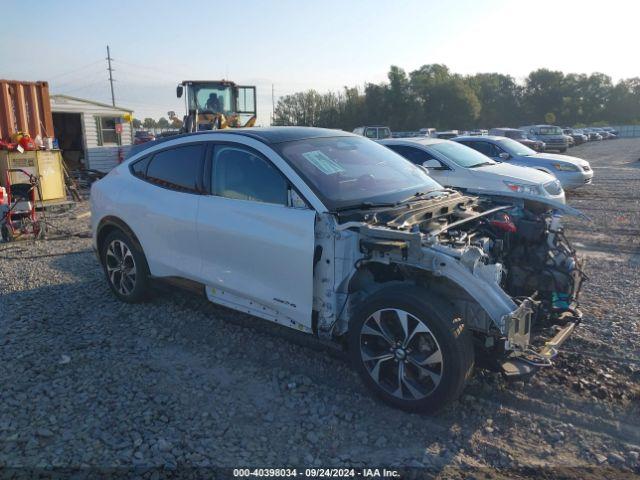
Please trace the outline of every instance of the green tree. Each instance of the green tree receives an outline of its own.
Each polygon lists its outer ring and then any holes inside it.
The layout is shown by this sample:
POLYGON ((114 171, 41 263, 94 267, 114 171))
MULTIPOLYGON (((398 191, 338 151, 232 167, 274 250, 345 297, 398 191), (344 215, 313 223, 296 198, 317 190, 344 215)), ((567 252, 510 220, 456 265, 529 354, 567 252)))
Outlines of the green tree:
POLYGON ((564 89, 564 73, 557 71, 552 71, 544 68, 531 72, 525 81, 525 87, 523 99, 524 112, 528 122, 536 123, 543 122, 546 114, 551 112, 561 121, 565 120, 562 117, 561 112, 563 105, 564 89))
POLYGON ((169 127, 169 122, 165 117, 161 117, 157 122, 156 126, 163 129, 169 127))
POLYGON ((471 128, 476 125, 481 111, 481 105, 478 97, 468 81, 460 75, 452 74, 445 65, 437 64, 425 65, 410 73, 412 90, 416 98, 416 102, 422 109, 419 119, 423 126, 434 127, 441 129, 466 128, 471 128))
POLYGON ((497 73, 481 73, 468 77, 467 81, 474 91, 481 105, 480 113, 477 121, 479 125, 489 128, 494 127, 512 125, 520 125, 522 87, 518 85, 513 77, 497 73))
POLYGON ((274 125, 313 126, 321 126, 324 117, 326 122, 327 106, 333 102, 326 97, 334 94, 329 93, 323 96, 314 90, 310 90, 285 96, 280 98, 274 111, 274 125))
POLYGON ((363 90, 353 87, 346 87, 340 92, 320 93, 314 90, 299 92, 280 98, 274 113, 274 124, 317 126, 350 130, 359 125, 384 124, 395 130, 414 130, 425 127, 468 129, 480 127, 509 126, 543 122, 565 124, 608 122, 619 123, 640 121, 640 78, 622 80, 613 86, 609 76, 599 73, 587 75, 539 69, 530 73, 523 85, 518 84, 512 76, 495 73, 483 73, 467 76, 452 73, 445 64, 428 64, 408 73, 393 64, 389 70, 386 83, 366 83, 363 90))
POLYGON ((156 122, 154 119, 150 118, 145 118, 143 121, 143 126, 148 129, 157 127, 156 126, 156 122))
POLYGON ((636 124, 640 122, 640 76, 628 79, 619 81, 612 89, 605 116, 613 123, 623 123, 636 124))
POLYGON ((613 88, 611 77, 601 73, 593 73, 586 78, 583 84, 581 91, 583 109, 583 117, 584 121, 592 123, 597 121, 601 121, 605 120, 606 111, 610 100, 613 88))
POLYGON ((411 91, 410 81, 405 71, 397 66, 391 66, 388 75, 389 84, 386 88, 384 105, 386 106, 386 122, 392 129, 399 130, 407 130, 413 128, 413 125, 419 120, 420 114, 420 110, 411 91))
POLYGON ((436 122, 441 121, 439 113, 434 110, 435 105, 432 101, 437 88, 441 85, 449 82, 451 78, 451 74, 449 70, 445 65, 439 64, 431 64, 422 66, 409 74, 412 95, 415 106, 418 110, 417 121, 421 127, 441 127, 436 122))
POLYGON ((134 118, 132 121, 132 125, 134 129, 138 129, 142 126, 142 122, 138 119, 134 118))

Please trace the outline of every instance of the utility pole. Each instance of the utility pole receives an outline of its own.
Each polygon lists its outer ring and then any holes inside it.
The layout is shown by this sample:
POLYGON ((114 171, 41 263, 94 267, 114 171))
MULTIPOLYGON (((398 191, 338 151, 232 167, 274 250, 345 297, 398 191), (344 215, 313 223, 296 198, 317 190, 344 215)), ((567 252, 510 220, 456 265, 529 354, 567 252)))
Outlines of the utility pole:
POLYGON ((108 45, 107 46, 107 55, 108 67, 110 87, 111 90, 112 104, 114 107, 116 106, 115 101, 115 99, 113 83, 114 82, 112 74, 113 70, 111 66, 111 62, 112 58, 110 56, 110 49, 108 45))

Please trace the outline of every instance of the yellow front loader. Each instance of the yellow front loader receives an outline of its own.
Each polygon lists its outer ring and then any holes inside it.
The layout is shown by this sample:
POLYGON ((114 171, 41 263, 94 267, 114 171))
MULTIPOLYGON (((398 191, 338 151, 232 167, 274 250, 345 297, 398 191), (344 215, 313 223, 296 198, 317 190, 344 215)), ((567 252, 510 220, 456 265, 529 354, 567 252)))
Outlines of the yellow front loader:
POLYGON ((180 83, 177 87, 177 95, 179 99, 184 96, 186 114, 183 121, 183 132, 191 132, 230 128, 251 127, 255 125, 256 119, 256 86, 238 86, 234 82, 223 80, 214 81, 204 80, 200 81, 188 80, 180 83))

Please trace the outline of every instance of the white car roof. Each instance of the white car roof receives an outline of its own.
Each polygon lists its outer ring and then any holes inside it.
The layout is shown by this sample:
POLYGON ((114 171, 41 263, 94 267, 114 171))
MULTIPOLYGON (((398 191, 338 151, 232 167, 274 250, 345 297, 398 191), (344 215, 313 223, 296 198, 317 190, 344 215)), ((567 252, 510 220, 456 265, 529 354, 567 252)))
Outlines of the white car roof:
POLYGON ((508 137, 493 135, 486 135, 482 136, 461 136, 455 137, 455 140, 473 140, 477 141, 490 140, 496 141, 501 140, 503 140, 508 137))
POLYGON ((449 141, 450 140, 428 137, 408 137, 404 138, 396 138, 379 140, 379 143, 383 144, 397 144, 395 145, 407 144, 430 145, 449 141))

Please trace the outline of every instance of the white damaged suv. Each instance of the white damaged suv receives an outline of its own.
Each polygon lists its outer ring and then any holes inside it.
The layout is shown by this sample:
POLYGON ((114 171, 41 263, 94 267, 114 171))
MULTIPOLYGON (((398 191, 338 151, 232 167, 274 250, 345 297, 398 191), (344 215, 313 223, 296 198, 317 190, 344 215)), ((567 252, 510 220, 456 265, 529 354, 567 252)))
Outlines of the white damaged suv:
POLYGON ((583 277, 579 260, 563 233, 558 214, 553 208, 530 211, 526 207, 497 199, 471 197, 442 187, 418 167, 371 140, 345 132, 311 128, 284 127, 214 131, 187 134, 148 144, 91 187, 93 243, 111 290, 121 301, 134 302, 144 299, 152 279, 177 279, 197 287, 210 301, 344 345, 366 384, 385 401, 402 409, 433 412, 454 400, 463 389, 478 356, 488 357, 506 375, 528 375, 541 365, 549 365, 557 349, 580 321, 577 299, 583 277), (538 329, 559 324, 557 334, 548 343, 538 339, 538 329))

